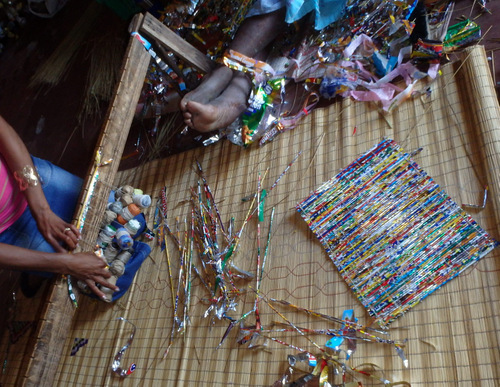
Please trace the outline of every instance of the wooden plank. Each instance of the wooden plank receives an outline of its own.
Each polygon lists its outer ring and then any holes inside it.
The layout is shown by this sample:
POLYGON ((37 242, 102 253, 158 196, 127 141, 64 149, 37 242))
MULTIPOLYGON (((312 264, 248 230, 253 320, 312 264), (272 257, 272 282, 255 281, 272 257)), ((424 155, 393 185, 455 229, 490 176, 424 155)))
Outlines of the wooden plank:
MULTIPOLYGON (((118 168, 140 94, 150 61, 150 56, 137 39, 130 38, 122 68, 122 74, 106 116, 106 119, 95 149, 95 154, 100 154, 102 160, 114 160, 105 167, 99 168, 99 181, 106 182, 112 182, 118 168)), ((38 328, 37 339, 34 348, 22 385, 27 386, 52 386, 63 350, 63 346, 71 327, 72 320, 75 310, 68 296, 66 281, 58 279, 52 287, 47 303, 38 328)), ((102 214, 106 204, 103 200, 91 200, 109 195, 110 184, 97 184, 89 202, 94 214, 102 214)), ((90 173, 96 168, 92 159, 92 164, 89 168, 89 174, 83 189, 79 207, 76 211, 75 219, 79 219, 87 204, 82 202, 88 192, 92 192, 94 184, 90 173)), ((82 234, 82 240, 95 240, 99 230, 95 227, 83 227, 82 234)), ((136 15, 130 26, 130 31, 136 31, 142 20, 143 15, 136 15)))
POLYGON ((214 62, 189 43, 175 33, 150 14, 146 13, 139 31, 158 41, 180 58, 202 72, 207 73, 211 71, 214 66, 214 62))

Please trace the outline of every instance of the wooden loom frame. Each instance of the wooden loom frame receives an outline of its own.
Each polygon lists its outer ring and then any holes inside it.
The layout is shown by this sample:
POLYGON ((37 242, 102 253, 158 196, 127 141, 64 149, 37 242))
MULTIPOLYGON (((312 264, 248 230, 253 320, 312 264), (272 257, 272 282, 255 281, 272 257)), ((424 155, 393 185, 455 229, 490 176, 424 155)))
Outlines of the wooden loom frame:
MULTIPOLYGON (((75 214, 74 219, 79 220, 88 204, 97 213, 104 211, 105 203, 94 199, 109 195, 109 184, 94 186, 93 176, 102 161, 112 161, 104 167, 99 169, 99 180, 111 183, 119 167, 119 161, 123 152, 149 65, 151 57, 139 40, 131 35, 123 61, 120 79, 116 88, 94 151, 95 159, 91 163, 75 214)), ((18 374, 19 386, 52 386, 56 375, 64 344, 71 325, 75 309, 68 295, 67 281, 60 277, 52 286, 49 292, 36 333, 32 352, 24 370, 24 376, 18 374)), ((137 32, 151 38, 203 73, 209 72, 213 66, 213 62, 190 44, 181 38, 149 13, 135 15, 129 26, 129 33, 137 32)), ((87 240, 96 240, 98 230, 82 228, 82 237, 87 240)))

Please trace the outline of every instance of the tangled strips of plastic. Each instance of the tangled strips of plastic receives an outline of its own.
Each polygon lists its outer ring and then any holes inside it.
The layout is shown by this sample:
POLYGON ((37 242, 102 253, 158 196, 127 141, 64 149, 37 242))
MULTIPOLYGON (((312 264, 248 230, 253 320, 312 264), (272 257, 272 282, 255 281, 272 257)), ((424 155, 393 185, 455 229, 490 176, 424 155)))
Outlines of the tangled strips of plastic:
MULTIPOLYGON (((306 96, 316 94, 327 100, 339 96, 365 102, 376 102, 383 111, 390 113, 404 101, 414 95, 420 95, 427 86, 420 81, 425 78, 432 80, 437 77, 443 49, 443 43, 452 9, 447 1, 439 1, 423 7, 417 0, 399 1, 353 1, 348 1, 344 16, 324 29, 307 35, 300 41, 292 37, 293 31, 289 32, 290 36, 282 40, 288 43, 275 42, 275 50, 267 60, 275 71, 266 81, 255 82, 255 89, 249 101, 249 108, 243 116, 257 116, 252 103, 259 90, 277 79, 286 79, 280 93, 285 95, 292 80, 303 85, 306 96)), ((275 99, 268 110, 272 113, 256 124, 251 137, 246 134, 244 124, 236 122, 228 128, 227 136, 234 144, 247 145, 262 138, 261 145, 273 139, 276 135, 294 127, 303 114, 299 106, 279 108, 287 102, 285 98, 275 99)), ((255 72, 255 81, 259 78, 255 72)))
POLYGON ((259 310, 258 306, 259 298, 255 297, 253 308, 245 313, 239 314, 237 307, 242 295, 248 292, 250 282, 255 282, 254 290, 259 291, 267 259, 274 215, 274 207, 270 213, 268 234, 261 237, 261 225, 265 219, 264 213, 265 201, 300 155, 300 151, 266 190, 263 185, 267 172, 261 177, 259 172, 256 191, 241 201, 247 208, 244 218, 239 220, 240 226, 236 228, 236 220, 232 217, 228 223, 224 223, 212 191, 203 172, 201 165, 197 162, 198 184, 190 189, 191 221, 185 220, 183 230, 179 219, 175 219, 175 229, 167 221, 167 190, 162 189, 157 205, 154 228, 161 248, 166 252, 174 310, 174 318, 169 345, 165 352, 165 357, 176 337, 184 333, 189 323, 192 283, 194 278, 199 279, 207 295, 203 300, 208 305, 203 317, 210 319, 210 324, 215 324, 216 320, 229 320, 229 325, 219 345, 221 345, 233 328, 253 314, 256 316, 257 326, 260 326, 259 310), (257 269, 251 272, 238 267, 235 262, 244 231, 252 217, 257 223, 257 254, 254 262, 249 263, 257 269), (167 244, 167 240, 173 240, 179 254, 179 269, 177 277, 173 273, 173 264, 167 244), (266 244, 261 243, 261 239, 267 239, 266 244))
MULTIPOLYGON (((352 96, 350 91, 369 91, 384 90, 385 94, 365 96, 365 100, 376 100, 384 102, 383 107, 389 106, 388 102, 394 98, 396 92, 403 90, 387 85, 399 74, 395 73, 390 79, 382 79, 410 58, 413 44, 410 39, 415 23, 409 19, 418 2, 414 1, 379 1, 349 1, 346 10, 345 17, 321 31, 319 35, 311 37, 302 44, 294 58, 294 68, 290 76, 297 81, 305 80, 320 84, 321 95, 327 99, 339 95, 346 97, 352 96)), ((424 77, 419 75, 416 79, 424 77)))
POLYGON ((381 383, 388 386, 409 385, 406 381, 393 382, 388 379, 381 368, 373 363, 366 363, 353 366, 353 360, 358 344, 383 345, 392 346, 397 354, 403 362, 403 367, 408 367, 408 361, 404 352, 406 340, 401 341, 390 339, 388 330, 377 329, 359 324, 353 310, 345 310, 341 319, 294 305, 284 300, 268 299, 261 295, 261 297, 284 322, 280 323, 274 322, 268 326, 254 327, 241 327, 238 343, 249 348, 260 348, 267 345, 267 341, 271 341, 295 350, 297 354, 288 356, 289 367, 287 371, 280 379, 275 382, 274 386, 304 386, 311 382, 315 382, 321 386, 362 386, 362 380, 381 383), (276 308, 280 305, 316 318, 328 323, 328 328, 314 329, 296 326, 285 314, 276 308), (290 341, 301 337, 306 339, 309 345, 300 347, 290 341), (297 334, 286 341, 280 338, 280 334, 287 334, 289 338, 291 333, 297 334))
MULTIPOLYGON (((254 211, 249 210, 240 229, 236 231, 235 220, 231 219, 227 228, 223 222, 211 189, 205 178, 200 164, 198 163, 199 180, 196 186, 191 188, 189 202, 191 206, 191 216, 190 221, 185 220, 183 230, 179 219, 175 219, 175 228, 166 222, 166 195, 161 194, 163 199, 158 201, 159 212, 163 213, 163 219, 158 220, 157 234, 161 236, 160 245, 168 253, 167 239, 172 239, 179 252, 179 266, 177 278, 172 274, 171 257, 167 255, 169 267, 170 280, 173 297, 174 313, 174 319, 169 346, 165 353, 165 357, 176 336, 184 333, 190 320, 189 316, 191 299, 192 283, 195 277, 199 279, 207 293, 204 300, 208 305, 203 318, 209 318, 212 325, 217 320, 224 319, 234 323, 237 319, 231 315, 236 309, 240 296, 246 291, 245 286, 240 285, 241 281, 247 282, 255 278, 254 274, 239 268, 234 261, 238 251, 242 232, 254 211)), ((256 208, 252 203, 250 208, 256 208)))

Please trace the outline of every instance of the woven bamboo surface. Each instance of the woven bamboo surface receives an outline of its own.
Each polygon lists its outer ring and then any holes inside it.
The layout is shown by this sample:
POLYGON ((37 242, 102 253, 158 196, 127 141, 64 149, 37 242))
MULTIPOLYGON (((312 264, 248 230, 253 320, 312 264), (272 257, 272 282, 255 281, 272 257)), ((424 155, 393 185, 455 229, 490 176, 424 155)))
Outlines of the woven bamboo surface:
MULTIPOLYGON (((445 66, 441 77, 428 85, 429 92, 404 103, 390 115, 384 115, 372 105, 345 100, 315 112, 302 120, 299 126, 264 147, 251 146, 247 150, 225 142, 194 150, 118 173, 114 185, 130 184, 151 195, 155 203, 162 187, 167 186, 169 223, 173 225, 178 217, 182 226, 190 220, 189 189, 197 185, 196 160, 201 164, 216 201, 223 221, 227 224, 232 216, 238 229, 246 216, 249 206, 242 198, 256 191, 259 172, 264 177, 263 186, 268 189, 300 151, 300 156, 267 197, 261 232, 264 245, 268 230, 271 208, 276 207, 266 270, 261 287, 262 294, 339 318, 345 309, 353 309, 361 324, 370 324, 370 318, 341 278, 324 250, 295 210, 295 205, 321 184, 385 137, 393 138, 407 151, 424 148, 414 159, 457 203, 482 204, 485 185, 490 188, 486 209, 467 210, 475 220, 495 238, 499 239, 498 206, 499 182, 498 177, 500 112, 483 48, 477 47, 464 53, 463 61, 445 66)), ((184 335, 176 338, 167 357, 162 359, 168 344, 173 321, 173 311, 166 253, 155 247, 150 257, 143 263, 129 292, 113 306, 83 297, 68 336, 54 385, 118 386, 124 384, 138 386, 237 385, 271 385, 287 370, 287 355, 298 351, 271 341, 264 350, 251 350, 236 343, 236 328, 220 348, 216 349, 228 324, 216 319, 213 325, 203 315, 208 305, 203 301, 207 294, 199 279, 193 281, 190 322, 184 335), (123 356, 122 367, 135 363, 136 371, 123 382, 110 369, 113 357, 126 342, 131 332, 131 325, 123 322, 120 316, 137 326, 134 340, 123 356), (86 338, 89 342, 72 357, 70 353, 75 338, 86 338)), ((413 386, 497 386, 500 382, 500 307, 500 260, 496 249, 468 271, 446 284, 389 326, 392 339, 408 339, 405 350, 410 366, 405 368, 392 346, 362 342, 348 364, 353 367, 363 363, 375 363, 390 381, 407 381, 413 386)), ((235 264, 245 270, 256 271, 257 221, 252 218, 245 229, 235 264)), ((276 306, 284 316, 298 326, 312 328, 332 328, 328 323, 284 307, 276 306)), ((295 332, 274 336, 288 343, 316 352, 310 343, 295 332)), ((261 320, 264 325, 285 321, 261 301, 261 320)), ((250 292, 240 298, 234 317, 252 309, 254 295, 250 292)), ((167 248, 175 273, 179 257, 176 247, 170 242, 167 248)), ((373 380, 360 378, 364 385, 377 385, 373 380)), ((312 337, 319 345, 324 345, 324 337, 312 337)), ((152 223, 154 207, 145 214, 152 223)), ((256 323, 253 314, 245 322, 249 325, 256 323)))
MULTIPOLYGON (((162 187, 167 186, 170 225, 178 217, 181 223, 190 218, 189 189, 197 185, 196 159, 202 166, 225 223, 234 216, 237 228, 241 226, 249 207, 242 198, 256 191, 259 172, 266 176, 262 186, 269 187, 298 153, 303 152, 269 196, 265 205, 267 210, 261 233, 267 236, 270 208, 275 207, 275 216, 266 271, 261 290, 265 295, 339 318, 345 309, 353 309, 361 323, 368 324, 370 320, 293 207, 311 191, 385 136, 393 138, 408 151, 424 148, 415 160, 459 203, 482 203, 484 185, 489 185, 490 199, 485 209, 472 211, 471 215, 494 237, 498 237, 498 221, 495 217, 499 187, 497 179, 499 110, 493 89, 484 53, 480 47, 466 53, 464 63, 447 66, 438 81, 429 85, 430 93, 405 103, 390 116, 385 116, 369 105, 346 100, 316 112, 302 121, 300 126, 266 146, 243 149, 225 142, 203 149, 198 149, 118 174, 114 185, 132 184, 157 198, 162 187)), ((66 344, 68 354, 75 337, 88 339, 89 343, 74 356, 63 357, 57 378, 59 385, 119 385, 119 379, 110 372, 110 361, 127 339, 131 326, 116 319, 123 316, 137 327, 134 341, 123 357, 122 368, 134 362, 138 367, 126 382, 138 386, 170 385, 271 385, 287 369, 286 355, 296 351, 271 341, 266 350, 251 350, 236 344, 236 329, 216 351, 228 323, 217 319, 212 327, 203 315, 208 305, 202 301, 208 295, 199 281, 194 281, 189 325, 184 335, 176 338, 166 359, 161 359, 169 341, 173 315, 166 255, 156 248, 141 268, 129 293, 113 306, 89 300, 82 301, 66 344)), ((391 336, 396 339, 409 339, 405 350, 410 364, 406 370, 392 347, 372 343, 360 344, 350 364, 373 363, 382 368, 387 379, 394 381, 406 380, 413 385, 471 385, 494 386, 500 382, 499 359, 500 287, 498 252, 494 251, 463 275, 447 284, 391 325, 391 336)), ((249 221, 235 263, 243 269, 254 271, 256 258, 256 221, 249 221)), ((302 327, 330 327, 327 323, 279 306, 285 318, 302 327)), ((314 348, 295 332, 278 338, 314 352, 314 348)), ((261 301, 261 321, 266 325, 282 319, 261 301)), ((247 294, 239 303, 236 317, 252 308, 253 294, 247 294)), ((174 268, 179 256, 171 242, 168 247, 174 268)), ((255 324, 254 316, 250 316, 245 323, 255 324)), ((146 216, 152 221, 152 210, 146 216)))

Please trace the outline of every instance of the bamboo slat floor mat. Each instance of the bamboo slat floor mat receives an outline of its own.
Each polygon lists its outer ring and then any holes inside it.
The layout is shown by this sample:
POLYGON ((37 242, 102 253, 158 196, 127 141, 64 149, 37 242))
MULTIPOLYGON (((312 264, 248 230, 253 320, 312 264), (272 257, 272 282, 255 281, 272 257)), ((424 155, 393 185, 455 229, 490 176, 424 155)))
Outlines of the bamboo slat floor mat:
MULTIPOLYGON (((483 50, 477 48, 467 53, 465 63, 446 66, 441 77, 429 86, 428 93, 405 103, 392 114, 385 117, 371 106, 346 100, 310 115, 294 130, 282 135, 269 145, 243 149, 226 142, 188 152, 119 173, 114 186, 128 184, 142 189, 156 200, 162 187, 167 186, 168 219, 172 228, 178 218, 182 229, 190 228, 190 188, 197 186, 196 160, 202 166, 225 225, 233 216, 236 228, 240 228, 250 205, 241 199, 257 191, 259 172, 264 187, 270 187, 299 152, 298 158, 268 196, 260 237, 267 235, 271 207, 276 208, 266 269, 261 286, 262 293, 320 313, 340 317, 345 309, 353 309, 360 323, 369 324, 370 318, 348 288, 294 207, 313 190, 386 136, 392 138, 408 151, 423 149, 414 159, 456 202, 481 204, 485 185, 489 186, 490 197, 485 209, 469 211, 473 218, 494 237, 498 238, 498 222, 496 215, 497 184, 494 180, 495 168, 499 154, 494 151, 498 133, 498 105, 494 94, 484 95, 491 83, 483 50), (482 140, 488 130, 485 146, 482 140)), ((173 312, 166 254, 155 247, 150 257, 144 262, 129 293, 114 305, 83 299, 66 343, 68 356, 64 356, 59 368, 58 385, 120 385, 120 380, 110 372, 111 360, 130 335, 131 325, 116 318, 123 317, 136 326, 135 337, 122 362, 123 368, 134 362, 137 368, 124 383, 139 386, 176 385, 271 385, 287 370, 287 355, 298 352, 272 341, 262 350, 252 350, 236 343, 237 329, 216 349, 228 325, 226 320, 204 318, 207 294, 198 278, 193 281, 189 324, 183 336, 176 338, 165 360, 163 355, 168 345, 173 322, 173 312), (89 342, 74 356, 68 355, 75 338, 86 338, 89 342)), ((496 249, 468 271, 445 285, 390 326, 391 338, 408 340, 405 350, 410 365, 406 370, 392 347, 372 343, 360 344, 349 364, 374 363, 383 370, 385 377, 393 382, 406 381, 415 386, 498 385, 500 380, 499 361, 500 286, 498 253, 496 249)), ((245 270, 255 271, 258 233, 255 220, 249 220, 234 264, 245 270)), ((294 310, 276 306, 286 318, 301 327, 328 328, 328 323, 294 310)), ((261 300, 260 317, 264 325, 285 321, 261 300)), ((309 342, 294 332, 279 336, 280 340, 314 352, 309 342)), ((233 316, 237 317, 252 308, 254 297, 251 291, 241 297, 233 316)), ((175 274, 179 258, 177 249, 171 241, 167 246, 175 274)), ((255 316, 250 315, 244 323, 255 324, 255 316)), ((152 222, 154 208, 150 208, 147 217, 152 222)), ((377 384, 360 378, 364 385, 377 384)))
MULTIPOLYGON (((468 213, 492 236, 498 239, 498 151, 500 113, 483 48, 477 47, 464 54, 464 61, 445 66, 441 77, 425 86, 421 96, 405 102, 390 115, 383 115, 372 105, 345 100, 314 112, 293 129, 260 149, 257 145, 244 149, 226 142, 190 151, 117 174, 114 186, 129 184, 151 195, 155 204, 163 187, 167 187, 168 221, 172 227, 178 218, 182 230, 188 229, 190 220, 190 189, 198 185, 197 160, 202 167, 225 225, 234 217, 236 228, 240 228, 251 204, 241 199, 256 192, 260 172, 263 187, 268 189, 296 156, 300 154, 266 199, 260 239, 263 248, 270 225, 271 208, 275 210, 265 271, 260 290, 266 297, 284 300, 304 308, 340 318, 344 310, 353 308, 360 324, 367 325, 372 320, 340 276, 324 250, 295 209, 295 205, 307 197, 312 191, 385 137, 392 138, 408 152, 423 148, 413 159, 458 203, 482 204, 485 185, 489 187, 489 195, 485 209, 467 209, 468 213)), ((139 386, 235 385, 270 386, 288 370, 287 355, 299 352, 275 341, 269 341, 265 349, 249 349, 237 343, 237 328, 233 329, 220 347, 216 349, 228 326, 227 320, 205 318, 207 292, 198 278, 193 279, 188 325, 184 334, 175 338, 167 356, 162 358, 168 346, 173 322, 172 294, 166 253, 154 247, 151 255, 142 265, 131 288, 123 298, 111 305, 83 297, 68 336, 54 385, 118 386, 123 384, 139 386), (132 326, 120 317, 136 326, 135 338, 122 357, 122 368, 136 363, 136 371, 123 381, 111 372, 112 359, 129 338, 132 326), (76 338, 89 340, 74 356, 69 356, 76 338)), ((367 362, 380 367, 385 378, 394 382, 407 381, 413 386, 497 386, 500 382, 500 335, 497 330, 500 323, 500 260, 496 249, 463 274, 446 284, 390 325, 391 339, 408 340, 404 349, 409 362, 407 369, 392 346, 374 343, 361 343, 348 363, 352 368, 367 362)), ((234 263, 243 270, 255 272, 257 252, 257 222, 254 216, 246 225, 234 263)), ((274 305, 281 315, 301 328, 332 329, 328 322, 283 306, 274 305)), ((318 352, 311 343, 296 332, 272 334, 277 339, 312 352, 318 352)), ((260 319, 265 326, 286 321, 260 300, 260 319)), ((237 318, 252 309, 255 296, 251 290, 240 297, 233 316, 237 318)), ((179 254, 170 238, 167 248, 176 282, 179 254)), ((145 213, 152 227, 154 206, 145 213)), ((241 288, 255 287, 255 281, 241 282, 241 288)), ((360 377, 364 385, 376 385, 381 383, 360 377)), ((255 314, 245 320, 246 325, 255 324, 255 314)), ((320 346, 324 346, 324 337, 312 337, 320 346)))

